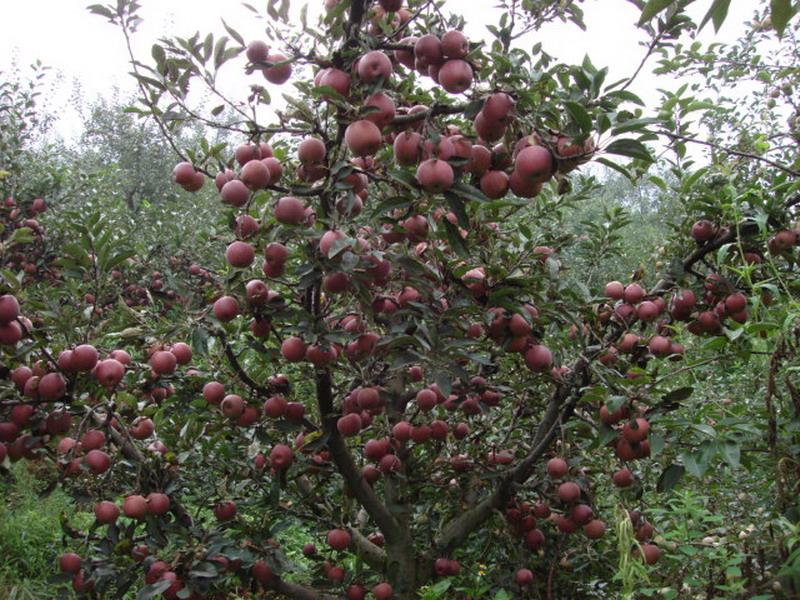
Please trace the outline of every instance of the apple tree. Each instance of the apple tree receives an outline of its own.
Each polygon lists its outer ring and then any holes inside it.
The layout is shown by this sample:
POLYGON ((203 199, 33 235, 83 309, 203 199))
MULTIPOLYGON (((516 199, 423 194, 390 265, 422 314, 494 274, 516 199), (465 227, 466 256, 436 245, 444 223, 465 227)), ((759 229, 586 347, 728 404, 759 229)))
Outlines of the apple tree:
MULTIPOLYGON (((662 554, 653 526, 638 501, 652 455, 660 453, 674 431, 660 425, 693 391, 672 385, 672 375, 694 368, 687 356, 747 342, 756 325, 792 295, 774 282, 792 282, 798 233, 790 221, 796 201, 796 171, 774 167, 757 175, 769 184, 769 196, 739 198, 746 168, 728 178, 677 159, 669 168, 684 210, 662 267, 623 274, 595 289, 564 258, 576 241, 559 227, 566 208, 591 199, 595 182, 581 173, 587 163, 602 164, 636 179, 655 162, 651 141, 699 136, 686 130, 693 99, 668 98, 657 113, 647 114, 639 97, 588 59, 579 65, 563 65, 537 45, 523 50, 521 40, 554 19, 582 20, 577 3, 502 0, 503 14, 486 42, 466 38, 463 19, 430 0, 327 0, 315 26, 305 9, 293 24, 288 1, 267 3, 264 38, 248 42, 226 22, 226 34, 168 38, 153 46, 147 63, 131 54, 131 66, 141 93, 135 110, 156 123, 177 154, 172 181, 189 193, 215 185, 228 227, 224 243, 212 238, 227 266, 212 273, 193 264, 187 275, 204 277, 203 304, 185 303, 145 321, 145 309, 99 311, 96 300, 132 257, 99 214, 80 222, 60 264, 64 280, 97 289, 84 309, 59 320, 70 287, 36 298, 12 272, 3 274, 7 293, 0 300, 0 336, 8 378, 0 428, 0 457, 41 459, 57 466, 56 480, 93 508, 94 521, 87 531, 63 523, 77 550, 60 556, 60 567, 78 593, 123 597, 211 598, 250 594, 304 599, 417 598, 422 587, 453 596, 573 597, 590 593, 581 579, 609 556, 619 564, 616 585, 628 596, 662 554), (187 120, 238 138, 236 147, 206 142, 184 149, 172 132, 187 120), (246 98, 229 98, 217 84, 228 69, 243 71, 250 85, 246 98), (481 588, 447 592, 456 582, 481 569, 481 588), (556 573, 559 558, 586 556, 575 573, 556 573)), ((652 51, 690 25, 679 10, 660 15, 649 2, 641 15, 655 36, 652 51)), ((140 20, 135 0, 89 7, 121 29, 129 48, 140 20)), ((689 468, 688 461, 665 464, 657 485, 667 489, 689 468)))

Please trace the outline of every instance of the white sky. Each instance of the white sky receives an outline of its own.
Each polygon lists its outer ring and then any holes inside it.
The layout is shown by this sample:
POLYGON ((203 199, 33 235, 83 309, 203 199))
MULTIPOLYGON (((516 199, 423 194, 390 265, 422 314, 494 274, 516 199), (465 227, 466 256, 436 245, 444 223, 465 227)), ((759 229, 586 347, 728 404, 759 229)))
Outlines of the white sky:
MULTIPOLYGON (((134 81, 129 75, 124 41, 118 29, 85 9, 89 0, 4 0, 0 26, 0 71, 7 71, 14 62, 22 68, 37 59, 52 68, 50 80, 54 85, 48 103, 60 116, 55 130, 66 137, 73 137, 81 131, 81 121, 69 105, 71 94, 78 84, 86 98, 110 95, 116 86, 124 93, 135 91, 134 81)), ((641 60, 644 50, 640 44, 646 36, 634 26, 638 18, 638 10, 626 0, 588 0, 584 5, 588 30, 584 33, 572 24, 550 24, 524 41, 528 46, 541 40, 545 50, 561 61, 577 63, 588 53, 597 67, 608 66, 610 71, 606 81, 611 82, 630 75, 641 60)), ((150 47, 159 37, 173 35, 187 37, 196 31, 225 34, 220 22, 221 16, 248 40, 257 38, 262 28, 259 21, 237 0, 140 0, 144 22, 134 39, 137 56, 150 60, 150 47)), ((499 14, 492 0, 447 0, 445 10, 462 12, 468 24, 467 33, 472 40, 489 39, 484 25, 498 22, 499 14)), ((732 42, 743 30, 742 22, 751 17, 753 2, 733 2, 727 21, 718 35, 709 24, 700 37, 702 41, 732 42)), ((676 81, 654 78, 646 67, 632 89, 651 103, 658 99, 657 87, 675 88, 676 81)), ((309 0, 309 24, 316 21, 310 17, 318 12, 323 0, 309 0)), ((702 15, 712 0, 698 0, 696 13, 702 15)), ((240 77, 233 85, 244 91, 252 80, 240 77)), ((297 14, 304 0, 292 0, 292 13, 297 14)), ((258 9, 266 5, 264 0, 251 0, 258 9)), ((258 83, 266 85, 266 81, 258 77, 258 83)))

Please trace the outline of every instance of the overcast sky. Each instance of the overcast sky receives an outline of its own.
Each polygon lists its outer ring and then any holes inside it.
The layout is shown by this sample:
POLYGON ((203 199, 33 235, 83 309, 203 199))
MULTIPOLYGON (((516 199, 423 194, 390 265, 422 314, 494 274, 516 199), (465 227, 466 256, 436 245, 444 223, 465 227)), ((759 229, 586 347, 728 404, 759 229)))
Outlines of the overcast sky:
MULTIPOLYGON (((81 130, 81 122, 69 105, 70 96, 78 84, 86 99, 102 95, 109 96, 115 86, 125 94, 134 91, 134 82, 130 76, 124 42, 119 30, 100 17, 87 13, 87 0, 4 0, 3 14, 0 20, 0 71, 7 71, 14 63, 22 67, 38 59, 53 69, 50 81, 54 83, 48 104, 61 115, 56 131, 70 138, 81 130)), ((597 67, 608 66, 610 71, 606 81, 610 82, 631 75, 645 52, 640 43, 645 39, 644 33, 634 27, 639 11, 626 0, 588 0, 584 4, 588 29, 584 33, 571 24, 550 24, 542 31, 530 35, 523 45, 541 41, 546 51, 565 62, 580 62, 588 52, 597 67)), ((135 39, 135 48, 138 56, 149 60, 149 48, 159 37, 172 35, 189 36, 196 31, 224 34, 220 21, 221 16, 248 40, 257 38, 264 25, 237 0, 140 0, 144 22, 135 39)), ((467 32, 471 39, 489 39, 484 25, 498 22, 499 10, 492 8, 493 0, 447 0, 446 10, 462 12, 469 24, 467 32)), ((710 26, 702 33, 701 40, 731 42, 743 31, 743 22, 752 16, 752 2, 734 2, 727 20, 719 34, 715 34, 710 26)), ((673 88, 677 82, 653 78, 646 70, 631 89, 652 102, 658 98, 657 87, 673 88)), ((323 0, 308 0, 310 15, 318 12, 323 0)), ((697 0, 697 13, 703 13, 712 0, 697 0)), ((242 76, 233 83, 245 92, 249 81, 242 76)), ((292 12, 296 14, 305 1, 292 0, 292 12)), ((267 5, 264 0, 251 0, 257 8, 267 5)), ((259 76, 258 83, 266 84, 259 76)))

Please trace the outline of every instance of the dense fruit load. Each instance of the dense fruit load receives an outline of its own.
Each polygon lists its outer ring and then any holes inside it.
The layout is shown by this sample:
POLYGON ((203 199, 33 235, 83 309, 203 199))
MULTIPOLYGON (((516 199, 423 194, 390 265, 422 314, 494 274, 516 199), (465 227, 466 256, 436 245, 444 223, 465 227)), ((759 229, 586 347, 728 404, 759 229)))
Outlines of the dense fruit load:
MULTIPOLYGON (((91 328, 62 340, 47 323, 35 327, 23 293, 0 296, 0 335, 9 381, 0 413, 0 459, 54 462, 64 485, 91 498, 95 522, 79 553, 65 552, 58 561, 76 591, 114 595, 139 586, 145 597, 214 598, 261 588, 295 598, 413 598, 421 585, 462 572, 459 551, 474 532, 515 547, 514 560, 498 566, 507 589, 526 594, 546 579, 544 558, 557 547, 601 544, 617 502, 625 505, 623 553, 650 566, 661 556, 653 527, 635 506, 639 461, 647 459, 664 408, 656 403, 652 371, 681 363, 689 335, 719 336, 747 321, 772 299, 752 291, 760 276, 756 270, 741 278, 739 266, 760 264, 764 250, 791 267, 798 233, 782 227, 765 242, 759 230, 701 219, 683 231, 687 254, 678 277, 666 276, 648 289, 642 281, 613 282, 581 299, 558 286, 560 272, 570 268, 555 245, 515 218, 517 211, 552 202, 571 185, 568 174, 600 152, 600 131, 584 130, 566 116, 563 99, 553 88, 534 99, 487 67, 484 47, 441 22, 432 29, 396 0, 325 2, 332 44, 329 55, 274 50, 263 40, 240 46, 248 73, 260 72, 272 86, 296 84, 314 108, 296 106, 271 128, 256 126, 237 148, 184 156, 171 173, 176 185, 195 193, 212 177, 232 228, 220 253, 228 265, 222 278, 192 263, 186 273, 203 281, 210 301, 188 319, 192 326, 128 343, 91 328), (597 430, 597 446, 613 467, 606 473, 586 473, 564 438, 563 425, 577 415, 597 430), (289 522, 302 522, 303 541, 279 535, 289 522), (742 255, 713 253, 737 238, 745 245, 742 255), (555 111, 554 120, 535 111, 540 101, 555 111), (611 501, 596 492, 620 488, 611 501)), ((155 53, 153 74, 174 85, 181 65, 155 53)), ((100 10, 125 27, 136 6, 124 2, 100 10)), ((615 115, 626 96, 609 94, 596 102, 615 115)))

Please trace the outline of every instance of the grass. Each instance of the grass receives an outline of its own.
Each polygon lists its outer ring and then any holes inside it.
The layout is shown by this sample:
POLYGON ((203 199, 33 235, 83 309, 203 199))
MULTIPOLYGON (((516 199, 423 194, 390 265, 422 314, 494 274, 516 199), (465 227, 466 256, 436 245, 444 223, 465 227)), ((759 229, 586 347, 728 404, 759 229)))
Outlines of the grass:
POLYGON ((12 466, 10 474, 0 478, 0 495, 3 499, 0 510, 0 600, 30 600, 49 599, 61 595, 49 581, 50 577, 58 572, 57 557, 64 549, 60 525, 60 515, 64 512, 69 514, 74 511, 72 500, 59 488, 47 497, 39 497, 39 489, 41 485, 29 471, 25 460, 12 466))

